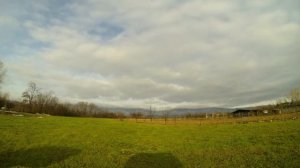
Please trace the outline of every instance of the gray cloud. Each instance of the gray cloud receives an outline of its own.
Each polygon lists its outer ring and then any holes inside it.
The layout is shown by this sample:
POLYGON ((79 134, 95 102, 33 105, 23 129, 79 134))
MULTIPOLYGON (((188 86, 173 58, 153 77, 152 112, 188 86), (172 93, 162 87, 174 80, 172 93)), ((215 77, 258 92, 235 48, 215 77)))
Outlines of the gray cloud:
MULTIPOLYGON (((99 103, 107 102, 107 104, 140 106, 153 99, 173 105, 183 105, 234 106, 272 100, 284 96, 291 89, 299 86, 300 82, 298 61, 300 63, 299 50, 300 22, 299 12, 296 6, 300 4, 295 0, 283 1, 218 1, 188 1, 184 2, 170 1, 147 1, 143 2, 125 1, 76 1, 70 4, 64 4, 59 15, 47 14, 56 5, 40 4, 36 13, 22 23, 29 33, 32 39, 46 45, 38 48, 30 48, 35 52, 20 59, 13 60, 5 59, 11 73, 10 81, 17 77, 22 79, 23 83, 27 80, 35 80, 43 87, 52 89, 63 99, 89 100, 99 103)), ((20 91, 20 84, 15 86, 16 90, 20 91)))

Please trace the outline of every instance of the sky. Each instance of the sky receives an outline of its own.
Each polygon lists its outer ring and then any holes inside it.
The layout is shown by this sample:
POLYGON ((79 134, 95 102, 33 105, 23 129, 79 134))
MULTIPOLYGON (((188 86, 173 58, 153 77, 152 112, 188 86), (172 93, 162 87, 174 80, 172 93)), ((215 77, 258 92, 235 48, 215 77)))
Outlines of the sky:
POLYGON ((300 0, 253 0, 249 1, 241 0, 147 0, 143 1, 133 0, 37 0, 0 0, 0 59, 4 64, 7 72, 1 91, 9 93, 12 99, 21 99, 21 94, 27 87, 28 81, 34 81, 42 91, 52 90, 60 100, 73 102, 86 101, 106 106, 146 107, 150 104, 162 104, 173 107, 233 107, 269 103, 288 94, 290 90, 300 86, 300 9, 300 0))

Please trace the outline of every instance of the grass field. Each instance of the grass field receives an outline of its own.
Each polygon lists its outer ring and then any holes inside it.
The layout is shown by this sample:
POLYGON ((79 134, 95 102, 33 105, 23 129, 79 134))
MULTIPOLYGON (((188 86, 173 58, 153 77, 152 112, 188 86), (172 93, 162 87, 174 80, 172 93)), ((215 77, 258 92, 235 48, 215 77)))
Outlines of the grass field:
POLYGON ((136 167, 140 168, 155 167, 254 167, 299 167, 300 163, 300 120, 295 120, 257 123, 239 124, 189 125, 172 125, 150 124, 139 123, 109 119, 83 118, 74 118, 47 116, 40 118, 33 116, 28 116, 18 117, 10 115, 0 115, 0 167, 105 167, 136 167))

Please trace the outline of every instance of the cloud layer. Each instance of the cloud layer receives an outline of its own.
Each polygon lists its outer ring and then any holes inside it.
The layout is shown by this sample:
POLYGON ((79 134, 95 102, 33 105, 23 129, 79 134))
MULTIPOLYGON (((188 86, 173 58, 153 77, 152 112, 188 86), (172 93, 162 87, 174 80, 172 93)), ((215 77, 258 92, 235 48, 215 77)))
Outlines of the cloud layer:
POLYGON ((18 97, 25 88, 28 81, 36 81, 40 87, 53 90, 61 98, 67 100, 86 100, 101 104, 137 106, 145 106, 153 101, 176 106, 224 106, 229 107, 271 100, 284 96, 291 89, 300 86, 299 65, 300 23, 299 4, 298 0, 276 1, 263 1, 255 0, 246 2, 241 0, 221 1, 196 0, 186 1, 165 1, 151 0, 142 2, 129 0, 117 1, 88 0, 86 1, 42 1, 22 4, 12 1, 2 3, 0 19, 1 41, 0 56, 3 60, 8 70, 7 79, 3 88, 10 92, 13 97, 18 97))

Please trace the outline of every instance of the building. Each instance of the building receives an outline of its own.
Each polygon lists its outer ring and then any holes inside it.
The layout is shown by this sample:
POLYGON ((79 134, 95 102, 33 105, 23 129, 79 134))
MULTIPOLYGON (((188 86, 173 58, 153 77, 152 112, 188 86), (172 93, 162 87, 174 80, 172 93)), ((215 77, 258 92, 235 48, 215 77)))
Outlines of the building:
POLYGON ((232 116, 235 117, 244 117, 251 116, 268 115, 281 114, 281 110, 277 109, 237 109, 236 111, 232 112, 232 116))

